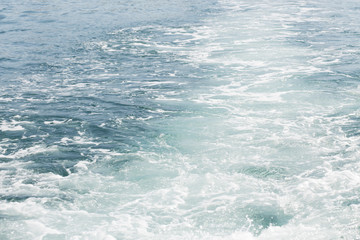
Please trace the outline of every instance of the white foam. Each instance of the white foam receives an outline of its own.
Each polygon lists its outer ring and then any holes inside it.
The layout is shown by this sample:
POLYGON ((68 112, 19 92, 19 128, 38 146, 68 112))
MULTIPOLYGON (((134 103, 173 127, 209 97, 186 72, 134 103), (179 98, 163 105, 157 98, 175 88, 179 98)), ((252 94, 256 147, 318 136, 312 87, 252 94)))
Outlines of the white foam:
POLYGON ((78 134, 81 136, 75 136, 72 138, 64 137, 59 141, 63 144, 67 144, 71 143, 71 144, 88 145, 98 145, 101 143, 94 141, 95 139, 84 136, 84 134, 80 133, 78 134))
POLYGON ((33 237, 34 240, 40 240, 44 237, 49 234, 59 234, 60 232, 55 229, 50 228, 48 227, 44 224, 38 221, 30 220, 26 220, 25 222, 27 226, 27 227, 30 231, 27 232, 29 236, 33 237))
POLYGON ((27 148, 18 150, 17 152, 11 154, 5 155, 1 155, 1 157, 14 159, 21 158, 32 155, 39 154, 39 153, 52 152, 58 151, 58 147, 56 145, 48 147, 40 144, 41 145, 37 145, 27 148))
POLYGON ((18 124, 22 122, 18 122, 14 120, 10 122, 6 121, 3 120, 0 126, 0 130, 3 131, 21 131, 25 130, 23 126, 22 128, 22 126, 18 124))
POLYGON ((53 121, 44 121, 44 124, 49 125, 59 125, 64 123, 68 121, 66 120, 61 121, 55 120, 51 120, 53 121))
MULTIPOLYGON (((281 5, 275 2, 264 1, 250 2, 226 0, 219 2, 227 11, 213 15, 200 25, 175 28, 160 26, 146 26, 114 32, 114 39, 85 44, 88 51, 129 53, 138 56, 154 50, 164 59, 169 55, 183 66, 191 68, 191 72, 151 72, 150 77, 165 73, 168 79, 163 81, 124 80, 116 91, 128 94, 133 90, 122 90, 132 83, 151 88, 157 108, 148 112, 159 114, 160 118, 130 116, 113 120, 115 126, 121 129, 127 121, 147 121, 151 118, 160 136, 139 140, 140 150, 131 153, 110 149, 87 148, 90 158, 74 165, 75 171, 65 178, 52 173, 34 174, 25 167, 32 162, 1 162, 1 196, 22 195, 30 197, 20 202, 2 201, 0 208, 3 213, 32 219, 22 221, 26 226, 20 231, 26 231, 31 239, 50 238, 52 234, 71 239, 311 239, 354 239, 358 232, 359 215, 358 190, 360 183, 358 162, 360 135, 347 136, 346 126, 356 127, 359 110, 357 100, 359 88, 342 87, 339 83, 330 93, 323 92, 328 83, 312 84, 310 76, 321 73, 334 73, 330 66, 341 63, 342 52, 334 47, 319 49, 294 43, 294 39, 304 37, 312 38, 310 30, 304 34, 294 28, 317 21, 325 23, 322 15, 314 16, 311 12, 319 9, 300 6, 306 2, 281 5), (185 75, 203 82, 195 89, 186 88, 192 83, 180 83, 177 77, 185 75), (141 159, 115 169, 109 166, 123 159, 141 159), (165 84, 185 87, 175 91, 161 89, 165 84), (171 104, 184 106, 187 110, 167 110, 171 104), (73 197, 71 201, 59 200, 60 193, 73 197), (174 37, 174 41, 160 41, 162 35, 174 37), (130 44, 131 50, 120 46, 130 44), (141 33, 151 29, 151 35, 141 33), (249 214, 243 211, 250 207, 249 214), (129 36, 122 35, 126 30, 129 36)), ((57 146, 35 145, 5 156, 10 139, 4 139, 0 147, 1 157, 17 159, 50 151, 59 151, 57 146)), ((98 83, 84 83, 68 75, 67 89, 58 96, 73 95, 72 91, 85 89, 104 90, 107 85, 98 83)), ((111 79, 121 74, 105 72, 107 62, 85 59, 82 63, 89 64, 91 69, 105 71, 87 75, 91 79, 111 79)), ((100 139, 89 138, 84 130, 74 137, 63 136, 61 144, 99 145, 100 139)), ((1 131, 25 131, 27 122, 4 120, 0 126, 1 131)), ((66 124, 66 121, 44 121, 48 125, 66 124)), ((127 77, 140 77, 139 72, 127 77)))

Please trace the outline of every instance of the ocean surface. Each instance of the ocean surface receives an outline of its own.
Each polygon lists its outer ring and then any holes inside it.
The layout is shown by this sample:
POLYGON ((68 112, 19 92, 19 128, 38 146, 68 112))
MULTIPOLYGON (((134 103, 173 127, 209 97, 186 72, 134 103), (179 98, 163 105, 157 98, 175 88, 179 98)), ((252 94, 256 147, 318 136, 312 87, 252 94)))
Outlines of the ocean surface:
POLYGON ((298 239, 349 240, 360 239, 360 2, 356 0, 134 0, 18 0, 1 0, 0 5, 0 240, 7 240, 215 240, 298 239))

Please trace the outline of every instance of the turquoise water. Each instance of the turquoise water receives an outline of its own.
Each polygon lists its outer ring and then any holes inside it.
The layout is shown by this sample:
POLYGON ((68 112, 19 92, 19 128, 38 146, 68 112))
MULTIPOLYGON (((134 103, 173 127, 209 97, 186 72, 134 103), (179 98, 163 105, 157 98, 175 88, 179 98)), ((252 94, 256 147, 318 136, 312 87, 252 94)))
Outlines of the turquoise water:
POLYGON ((0 239, 99 239, 103 240, 162 239, 360 239, 360 80, 360 2, 350 1, 233 0, 187 1, 144 0, 130 1, 53 1, 24 0, 0 2, 0 239))

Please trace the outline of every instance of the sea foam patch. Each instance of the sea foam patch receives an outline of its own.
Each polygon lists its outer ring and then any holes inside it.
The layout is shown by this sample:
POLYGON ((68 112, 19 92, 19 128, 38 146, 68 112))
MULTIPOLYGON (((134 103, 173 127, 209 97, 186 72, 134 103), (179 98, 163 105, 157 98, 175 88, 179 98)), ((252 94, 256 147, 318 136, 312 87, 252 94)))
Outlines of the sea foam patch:
POLYGON ((46 14, 63 20, 49 23, 38 20, 38 7, 29 2, 0 10, 7 20, 13 13, 13 23, 34 30, 2 33, 7 39, 37 39, 37 42, 1 41, 18 59, 2 68, 6 74, 1 91, 0 112, 2 119, 0 125, 0 228, 4 239, 88 239, 307 239, 359 239, 359 164, 358 57, 358 8, 354 2, 346 1, 341 4, 326 1, 241 1, 225 0, 221 1, 174 2, 158 1, 153 7, 141 0, 133 4, 117 2, 99 4, 92 1, 68 6, 58 1, 46 6, 46 14), (24 8, 37 8, 28 13, 24 8), (62 38, 53 38, 61 33, 62 38))

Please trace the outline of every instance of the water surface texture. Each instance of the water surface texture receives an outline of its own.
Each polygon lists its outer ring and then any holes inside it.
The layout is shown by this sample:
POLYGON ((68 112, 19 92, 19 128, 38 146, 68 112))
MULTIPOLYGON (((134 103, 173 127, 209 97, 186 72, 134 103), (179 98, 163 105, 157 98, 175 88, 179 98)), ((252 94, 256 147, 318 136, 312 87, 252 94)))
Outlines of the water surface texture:
POLYGON ((134 0, 95 1, 67 0, 42 1, 38 0, 2 1, 0 7, 0 239, 78 240, 213 239, 360 239, 360 2, 353 0, 304 0, 300 1, 284 0, 194 0, 134 0))

